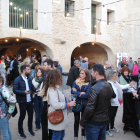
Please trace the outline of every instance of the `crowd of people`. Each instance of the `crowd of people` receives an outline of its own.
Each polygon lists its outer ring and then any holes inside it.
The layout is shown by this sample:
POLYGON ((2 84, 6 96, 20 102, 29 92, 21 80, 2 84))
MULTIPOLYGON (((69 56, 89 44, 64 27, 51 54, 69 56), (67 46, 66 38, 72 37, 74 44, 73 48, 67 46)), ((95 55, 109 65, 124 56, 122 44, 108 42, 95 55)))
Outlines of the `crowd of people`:
MULTIPOLYGON (((21 55, 14 56, 12 61, 9 56, 1 56, 0 63, 0 130, 4 140, 12 140, 12 135, 9 126, 9 120, 12 115, 16 113, 16 103, 18 103, 19 108, 18 131, 18 135, 22 138, 26 138, 25 132, 23 127, 23 123, 26 116, 26 110, 28 117, 28 131, 30 135, 35 136, 35 134, 32 126, 33 122, 33 115, 35 112, 35 132, 42 128, 42 140, 63 140, 65 136, 65 130, 68 126, 69 122, 68 116, 69 112, 73 112, 74 116, 74 139, 78 140, 79 128, 80 126, 81 130, 81 135, 83 139, 90 140, 106 140, 106 135, 113 136, 113 132, 119 133, 120 131, 114 126, 115 118, 117 113, 118 107, 122 104, 123 100, 123 89, 127 89, 136 85, 134 81, 132 80, 130 75, 139 74, 135 72, 137 64, 136 61, 132 69, 132 60, 130 57, 130 62, 126 63, 125 59, 123 59, 121 67, 118 72, 113 69, 111 63, 106 60, 105 67, 100 64, 95 64, 95 62, 88 62, 88 58, 80 56, 80 60, 74 60, 73 65, 69 71, 68 79, 66 84, 71 87, 71 92, 70 97, 65 94, 62 89, 62 74, 63 70, 57 59, 53 61, 45 55, 43 56, 42 61, 36 59, 36 55, 32 53, 31 57, 28 57, 23 60, 23 63, 21 55), (8 87, 12 87, 12 80, 13 82, 13 92, 16 96, 16 99, 8 89, 8 87)), ((140 95, 135 92, 132 94, 138 99, 140 99, 140 95)))

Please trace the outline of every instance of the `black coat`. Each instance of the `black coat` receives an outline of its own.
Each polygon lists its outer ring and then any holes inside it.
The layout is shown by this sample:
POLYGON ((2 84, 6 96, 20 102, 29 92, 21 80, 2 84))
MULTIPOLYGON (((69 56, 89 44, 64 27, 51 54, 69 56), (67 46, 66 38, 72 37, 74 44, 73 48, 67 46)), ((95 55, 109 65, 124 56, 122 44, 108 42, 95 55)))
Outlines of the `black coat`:
MULTIPOLYGON (((22 77, 21 75, 17 77, 14 82, 13 87, 13 91, 15 95, 16 93, 16 98, 18 103, 26 103, 27 101, 25 92, 26 88, 26 86, 25 82, 22 77)), ((36 88, 33 86, 31 78, 28 77, 28 80, 29 88, 32 92, 36 92, 36 88)), ((32 95, 31 98, 32 100, 32 95)))
POLYGON ((80 72, 79 73, 79 68, 78 67, 74 65, 75 66, 72 66, 69 72, 67 83, 67 85, 72 87, 72 86, 74 82, 79 76, 80 72))
POLYGON ((110 84, 103 79, 96 81, 94 85, 91 88, 89 92, 88 98, 88 102, 83 115, 82 116, 80 123, 81 126, 85 126, 86 123, 99 126, 104 125, 109 123, 108 110, 110 103, 111 98, 115 98, 116 95, 114 93, 110 84))

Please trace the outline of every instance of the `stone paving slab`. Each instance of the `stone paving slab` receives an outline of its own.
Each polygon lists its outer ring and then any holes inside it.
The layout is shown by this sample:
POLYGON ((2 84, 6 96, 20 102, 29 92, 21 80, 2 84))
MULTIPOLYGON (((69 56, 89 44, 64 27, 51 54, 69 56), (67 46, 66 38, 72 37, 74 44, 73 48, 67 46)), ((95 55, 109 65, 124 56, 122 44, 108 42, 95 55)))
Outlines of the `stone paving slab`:
MULTIPOLYGON (((107 140, 140 140, 140 138, 137 137, 134 133, 135 132, 129 131, 125 134, 123 134, 123 127, 122 120, 123 106, 121 105, 118 110, 115 122, 115 127, 120 130, 120 133, 112 133, 115 135, 112 137, 108 137, 107 135, 107 140)), ((18 125, 18 120, 19 114, 17 114, 16 117, 10 119, 9 124, 10 122, 10 129, 12 133, 12 140, 18 140, 22 139, 18 136, 18 128, 17 123, 18 125)), ((70 124, 69 122, 69 127, 67 128, 65 133, 66 133, 64 140, 74 140, 74 117, 73 113, 71 113, 69 114, 69 118, 70 124)), ((27 136, 26 140, 42 140, 42 133, 41 129, 37 131, 33 131, 35 132, 35 136, 34 137, 29 135, 28 133, 27 122, 27 117, 28 119, 27 115, 24 121, 24 124, 23 129, 24 127, 25 135, 27 136)), ((81 136, 80 135, 80 130, 79 133, 79 139, 77 140, 82 140, 81 136)), ((33 122, 33 129, 35 129, 35 125, 33 122)), ((68 93, 71 91, 67 90, 66 93, 68 93)))

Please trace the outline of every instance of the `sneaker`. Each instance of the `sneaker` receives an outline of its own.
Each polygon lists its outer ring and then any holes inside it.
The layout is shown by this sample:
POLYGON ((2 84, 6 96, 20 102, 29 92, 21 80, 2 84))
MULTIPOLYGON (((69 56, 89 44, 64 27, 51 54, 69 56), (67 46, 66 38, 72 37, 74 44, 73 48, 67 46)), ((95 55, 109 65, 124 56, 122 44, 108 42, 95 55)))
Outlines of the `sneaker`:
POLYGON ((111 129, 109 130, 117 133, 119 133, 121 132, 114 127, 115 128, 111 129))
POLYGON ((17 134, 23 139, 25 139, 26 138, 26 134, 25 136, 24 132, 21 132, 17 134))
POLYGON ((39 129, 40 128, 35 128, 35 131, 38 131, 39 129))
POLYGON ((35 136, 35 133, 31 130, 27 132, 32 136, 35 136))
POLYGON ((107 132, 106 130, 106 134, 107 134, 111 137, 113 137, 113 135, 109 129, 107 132))

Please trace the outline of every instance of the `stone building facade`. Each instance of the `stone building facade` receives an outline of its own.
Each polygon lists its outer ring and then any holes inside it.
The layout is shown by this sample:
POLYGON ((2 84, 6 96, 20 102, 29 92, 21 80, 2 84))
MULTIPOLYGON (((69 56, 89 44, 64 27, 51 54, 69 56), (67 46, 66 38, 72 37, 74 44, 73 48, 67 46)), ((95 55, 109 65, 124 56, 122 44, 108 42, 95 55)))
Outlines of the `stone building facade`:
MULTIPOLYGON (((74 2, 74 17, 68 17, 64 15, 65 7, 65 0, 33 0, 33 8, 37 10, 36 16, 36 20, 34 20, 34 24, 38 27, 35 29, 27 29, 13 28, 9 27, 9 8, 10 0, 0 0, 0 39, 16 39, 17 37, 22 40, 23 39, 30 42, 15 43, 8 45, 0 45, 0 51, 4 48, 9 49, 14 56, 22 47, 35 47, 40 53, 42 57, 45 53, 53 59, 59 59, 60 63, 65 71, 69 70, 71 62, 72 55, 78 59, 79 55, 87 56, 90 61, 94 61, 98 63, 104 64, 107 59, 116 67, 116 54, 120 52, 129 53, 136 61, 139 56, 139 37, 139 33, 140 27, 132 25, 131 30, 129 25, 134 24, 130 22, 124 25, 123 21, 133 20, 137 19, 140 15, 138 5, 140 5, 140 0, 130 1, 123 1, 116 3, 108 5, 102 6, 108 3, 114 2, 114 0, 104 0, 102 3, 102 0, 70 0, 74 2), (91 8, 92 4, 96 6, 96 30, 95 34, 91 34, 92 20, 92 15, 91 8), (108 17, 110 20, 110 24, 107 24, 108 17), (97 19, 101 19, 101 22, 98 23, 97 19), (46 17, 44 17, 44 13, 48 13, 46 17), (93 41, 96 44, 92 45, 93 41), (130 11, 131 6, 133 10, 130 11)), ((137 24, 140 22, 138 20, 137 24)))

